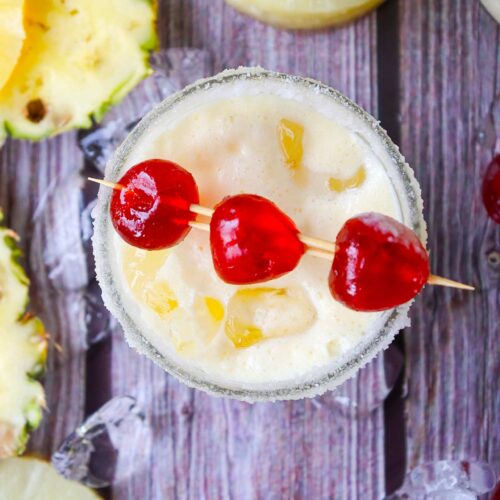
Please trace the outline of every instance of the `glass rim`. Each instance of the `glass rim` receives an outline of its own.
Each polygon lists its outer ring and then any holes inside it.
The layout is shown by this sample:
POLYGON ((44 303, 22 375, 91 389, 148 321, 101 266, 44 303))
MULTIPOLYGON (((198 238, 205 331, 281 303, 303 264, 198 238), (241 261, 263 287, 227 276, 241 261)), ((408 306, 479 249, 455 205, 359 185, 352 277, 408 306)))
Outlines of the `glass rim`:
MULTIPOLYGON (((196 367, 190 370, 180 364, 172 357, 162 354, 142 333, 139 327, 128 313, 121 300, 121 295, 115 285, 110 263, 113 253, 109 246, 109 232, 113 230, 109 214, 111 191, 100 188, 94 213, 94 226, 93 247, 96 265, 96 273, 105 305, 122 326, 127 342, 131 346, 187 385, 215 395, 251 402, 298 399, 318 395, 334 388, 342 383, 370 361, 390 344, 400 329, 408 325, 408 312, 412 302, 384 312, 381 329, 363 338, 343 355, 317 370, 310 370, 303 376, 294 380, 246 385, 233 382, 225 384, 210 379, 210 374, 203 378, 196 367)), ((385 151, 391 159, 405 189, 405 196, 409 211, 409 221, 405 221, 415 231, 422 241, 426 241, 426 226, 423 217, 422 200, 419 186, 410 167, 403 156, 376 119, 351 100, 335 89, 309 78, 270 71, 259 68, 240 68, 236 70, 227 70, 214 76, 200 80, 170 96, 153 108, 133 129, 107 164, 105 174, 107 180, 117 180, 121 175, 128 158, 141 138, 160 119, 186 97, 217 85, 223 85, 239 79, 249 80, 272 79, 283 82, 300 85, 330 98, 356 115, 374 131, 385 151)))

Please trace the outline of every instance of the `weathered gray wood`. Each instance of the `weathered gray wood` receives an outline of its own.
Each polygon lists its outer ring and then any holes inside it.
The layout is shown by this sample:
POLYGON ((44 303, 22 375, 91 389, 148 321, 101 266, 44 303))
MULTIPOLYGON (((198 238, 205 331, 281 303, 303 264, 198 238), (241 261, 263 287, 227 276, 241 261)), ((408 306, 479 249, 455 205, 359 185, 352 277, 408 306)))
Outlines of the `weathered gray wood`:
MULTIPOLYGON (((426 290, 413 309, 413 326, 406 335, 408 369, 407 444, 409 464, 451 457, 499 461, 500 445, 495 426, 500 412, 498 355, 499 269, 487 256, 500 250, 499 228, 487 221, 479 196, 481 175, 493 149, 478 140, 494 96, 500 94, 499 28, 473 0, 400 0, 401 146, 422 185, 429 228, 433 271, 477 284, 479 291, 474 295, 434 288, 426 290)), ((109 367, 112 377, 111 395, 136 395, 152 427, 151 439, 143 443, 125 442, 122 452, 132 456, 136 448, 148 457, 146 463, 138 462, 134 475, 113 487, 113 498, 247 499, 260 498, 379 498, 385 493, 383 408, 361 417, 342 415, 332 393, 314 400, 253 405, 217 399, 183 386, 127 347, 118 328, 113 328, 109 367)), ((41 313, 54 340, 63 348, 60 356, 52 343, 46 384, 49 413, 31 442, 31 450, 48 455, 82 418, 85 397, 99 388, 85 386, 86 332, 83 297, 88 278, 80 235, 80 182, 77 175, 82 163, 74 132, 36 145, 10 140, 0 153, 0 204, 5 208, 9 223, 22 235, 32 282, 33 309, 41 313)), ((313 33, 291 33, 276 30, 235 13, 220 0, 160 0, 159 28, 162 47, 193 47, 209 51, 211 62, 206 61, 201 72, 217 72, 227 67, 258 64, 268 68, 314 77, 338 88, 377 116, 376 13, 339 30, 313 33)), ((371 392, 384 383, 381 357, 343 387, 343 393, 368 406, 371 392)), ((146 83, 108 116, 131 118, 157 91, 146 83)), ((180 87, 188 82, 181 75, 174 83, 180 87)))
POLYGON ((25 253, 28 274, 31 278, 31 309, 40 314, 50 335, 50 346, 45 387, 47 395, 47 412, 43 425, 30 441, 30 448, 38 453, 49 457, 67 434, 73 430, 83 416, 86 339, 86 332, 82 297, 87 275, 86 265, 80 239, 80 183, 78 171, 81 167, 81 157, 75 140, 76 134, 70 133, 52 140, 34 144, 26 142, 9 140, 0 152, 0 205, 5 208, 8 223, 22 236, 21 245, 25 253))
POLYGON ((467 458, 498 462, 500 455, 498 420, 500 409, 499 325, 500 295, 498 264, 488 263, 488 256, 500 248, 500 229, 487 217, 481 201, 480 188, 486 165, 492 159, 494 139, 481 139, 488 126, 488 113, 495 96, 500 97, 500 29, 478 2, 467 0, 417 0, 400 3, 401 13, 400 36, 402 103, 401 110, 402 150, 415 170, 422 187, 429 230, 429 244, 434 272, 474 284, 479 289, 473 294, 429 287, 418 300, 412 312, 413 325, 406 334, 408 371, 407 428, 408 461, 411 467, 420 462, 448 458, 467 458))

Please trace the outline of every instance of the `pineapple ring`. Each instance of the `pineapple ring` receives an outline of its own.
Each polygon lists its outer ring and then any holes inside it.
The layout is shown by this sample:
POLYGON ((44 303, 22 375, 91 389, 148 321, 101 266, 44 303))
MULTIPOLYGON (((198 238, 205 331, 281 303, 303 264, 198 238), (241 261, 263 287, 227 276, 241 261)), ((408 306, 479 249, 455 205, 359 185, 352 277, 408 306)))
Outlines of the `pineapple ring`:
POLYGON ((381 4, 385 0, 226 0, 228 4, 240 11, 270 24, 289 29, 317 29, 345 23, 366 13, 381 4))
POLYGON ((2 89, 8 80, 12 73, 20 56, 25 36, 25 32, 23 24, 23 14, 24 0, 2 0, 0 3, 0 89, 2 89))
POLYGON ((16 138, 41 139, 76 127, 85 128, 92 126, 92 120, 99 121, 110 106, 118 102, 144 77, 149 74, 148 53, 158 44, 154 26, 156 6, 153 0, 55 0, 25 0, 25 19, 26 38, 20 59, 6 85, 0 92, 0 126, 16 138))
POLYGON ((20 457, 6 459, 0 462, 0 499, 27 499, 50 500, 61 498, 76 500, 96 500, 100 498, 93 490, 78 483, 64 478, 47 462, 34 458, 20 457))

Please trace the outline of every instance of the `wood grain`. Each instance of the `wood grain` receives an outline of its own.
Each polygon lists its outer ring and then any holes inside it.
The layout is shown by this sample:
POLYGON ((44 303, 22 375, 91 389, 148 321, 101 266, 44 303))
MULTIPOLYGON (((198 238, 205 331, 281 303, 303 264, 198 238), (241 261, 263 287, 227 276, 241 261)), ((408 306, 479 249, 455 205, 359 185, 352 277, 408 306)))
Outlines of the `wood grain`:
MULTIPOLYGON (((383 37, 382 47, 389 47, 395 31, 381 32, 380 11, 338 30, 306 33, 282 32, 242 16, 218 0, 159 0, 159 30, 163 49, 171 49, 169 78, 173 89, 182 87, 196 77, 244 64, 314 77, 340 90, 377 116, 381 111, 396 136, 401 133, 401 147, 421 182, 426 206, 433 272, 476 284, 479 290, 474 294, 428 288, 417 301, 412 313, 413 325, 405 335, 407 364, 406 439, 409 465, 450 457, 500 461, 500 445, 497 424, 500 411, 498 327, 500 270, 494 258, 500 251, 500 232, 486 217, 479 196, 482 171, 493 152, 488 137, 492 134, 487 119, 494 97, 500 95, 499 28, 478 3, 470 0, 388 0, 388 8, 399 13, 399 60, 388 61, 376 43, 383 37), (191 68, 182 68, 184 46, 199 49, 191 68), (386 92, 399 77, 401 96, 386 92), (385 90, 379 110, 379 82, 385 90), (400 127, 394 113, 400 109, 400 127)), ((111 397, 129 394, 137 398, 151 426, 148 440, 123 439, 122 462, 134 473, 115 484, 108 494, 115 499, 275 499, 288 498, 381 499, 386 486, 384 450, 401 444, 385 442, 383 405, 370 412, 340 412, 337 396, 346 396, 370 409, 384 391, 384 362, 380 356, 339 391, 311 400, 250 405, 214 398, 186 387, 128 348, 116 324, 95 358, 94 346, 86 355, 88 332, 85 320, 88 290, 96 288, 81 237, 82 194, 79 173, 83 163, 75 132, 38 144, 9 140, 0 153, 0 201, 13 228, 21 234, 32 281, 33 308, 41 314, 53 337, 45 386, 50 411, 30 442, 31 450, 48 456, 89 410, 111 397), (62 346, 62 355, 54 347, 55 341, 62 346)), ((108 114, 107 120, 134 118, 144 105, 160 98, 157 83, 148 80, 108 114)))
POLYGON ((417 301, 412 313, 413 325, 406 333, 408 371, 407 425, 408 461, 410 466, 427 461, 449 458, 466 458, 497 462, 500 458, 498 419, 500 408, 500 351, 498 346, 500 301, 498 264, 489 263, 488 256, 500 248, 500 229, 487 217, 480 198, 482 174, 493 155, 494 141, 481 141, 482 132, 489 127, 488 115, 495 96, 500 97, 500 29, 478 2, 459 0, 438 1, 418 0, 401 3, 400 45, 401 67, 401 112, 402 150, 413 167, 422 187, 429 233, 433 272, 473 283, 477 288, 476 294, 428 288, 417 301))

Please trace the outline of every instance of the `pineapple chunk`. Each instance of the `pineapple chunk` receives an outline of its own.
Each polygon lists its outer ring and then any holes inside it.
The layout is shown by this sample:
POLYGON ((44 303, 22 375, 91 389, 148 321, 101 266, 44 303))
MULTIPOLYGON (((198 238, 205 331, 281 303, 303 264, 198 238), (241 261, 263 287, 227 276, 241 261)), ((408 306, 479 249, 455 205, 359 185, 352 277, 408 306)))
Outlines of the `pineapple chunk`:
POLYGON ((224 318, 225 312, 224 306, 221 301, 212 297, 206 296, 204 297, 196 297, 194 304, 194 308, 195 316, 198 322, 203 328, 209 339, 213 338, 219 329, 224 318))
POLYGON ((279 126, 279 133, 280 143, 285 160, 287 166, 292 169, 297 169, 302 165, 303 151, 303 138, 304 130, 303 126, 288 119, 281 119, 279 126))
POLYGON ((167 282, 158 280, 149 284, 143 288, 138 297, 139 299, 160 317, 164 318, 168 317, 170 313, 178 308, 178 302, 174 293, 169 286, 167 282))
POLYGON ((156 46, 157 41, 154 27, 155 4, 150 0, 25 0, 25 21, 26 37, 20 58, 9 80, 0 92, 0 129, 4 127, 12 136, 20 138, 38 139, 57 134, 74 127, 91 127, 93 119, 99 121, 107 109, 126 95, 149 71, 147 57, 150 50, 156 46))
POLYGON ((351 177, 347 179, 339 179, 330 177, 329 182, 329 186, 330 190, 340 193, 346 190, 356 188, 362 185, 366 178, 366 174, 364 166, 360 166, 357 170, 355 174, 351 177))
POLYGON ((50 463, 34 458, 22 458, 16 457, 0 461, 0 500, 52 500, 56 499, 79 500, 96 500, 101 498, 90 489, 74 481, 66 479, 57 473, 50 463))
POLYGON ((307 29, 322 28, 345 23, 366 13, 381 4, 384 0, 225 0, 231 5, 243 13, 250 15, 262 21, 281 27, 291 29, 307 29))
POLYGON ((242 348, 249 347, 265 339, 280 337, 303 332, 313 324, 316 316, 315 308, 302 290, 294 288, 277 288, 263 287, 259 288, 240 289, 229 300, 225 325, 225 333, 236 348, 242 348))
POLYGON ((205 297, 204 300, 205 305, 212 319, 217 322, 221 322, 224 317, 224 307, 222 303, 217 299, 210 297, 205 297))
MULTIPOLYGON (((24 450, 29 431, 37 427, 41 421, 44 402, 44 391, 40 383, 35 380, 43 372, 47 350, 47 341, 42 323, 37 319, 29 316, 24 313, 28 297, 28 280, 17 260, 19 256, 12 233, 4 228, 0 228, 0 458, 20 453, 24 450)), ((3 216, 0 211, 0 221, 3 216)))
POLYGON ((123 257, 123 267, 125 277, 134 296, 159 316, 163 318, 168 317, 171 312, 178 308, 178 302, 174 293, 169 286, 167 282, 158 276, 159 271, 166 261, 168 256, 168 250, 150 251, 135 248, 131 246, 126 246, 123 257))
POLYGON ((4 86, 12 73, 21 53, 22 46, 25 38, 25 32, 23 24, 23 12, 24 0, 2 0, 0 3, 0 90, 4 86))

